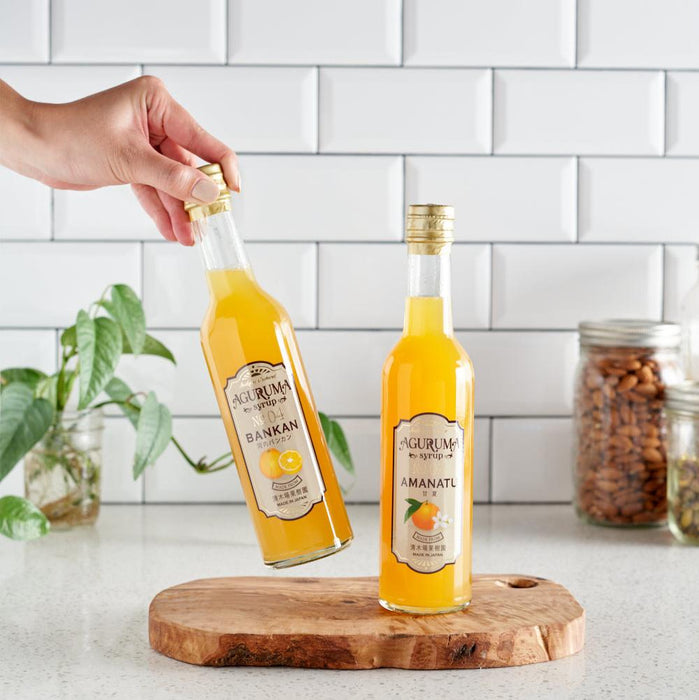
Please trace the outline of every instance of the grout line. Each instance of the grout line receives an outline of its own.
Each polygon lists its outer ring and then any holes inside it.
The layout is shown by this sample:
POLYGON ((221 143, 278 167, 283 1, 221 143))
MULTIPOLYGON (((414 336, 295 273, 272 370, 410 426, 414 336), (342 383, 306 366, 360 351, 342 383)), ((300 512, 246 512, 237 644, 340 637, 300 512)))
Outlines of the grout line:
MULTIPOLYGON (((252 68, 282 70, 287 69, 320 67, 343 70, 379 70, 388 69, 410 71, 468 71, 505 70, 513 72, 531 72, 572 73, 576 72, 597 73, 654 73, 667 70, 686 73, 699 73, 699 67, 638 66, 576 67, 553 65, 548 66, 538 65, 527 66, 502 64, 444 64, 440 65, 430 64, 426 65, 412 64, 410 66, 398 65, 392 62, 369 64, 327 63, 245 63, 223 64, 219 62, 180 62, 144 61, 145 65, 155 68, 218 68, 243 69, 252 68)), ((138 59, 131 61, 95 61, 89 62, 65 61, 50 64, 57 67, 74 67, 91 68, 132 66, 142 62, 138 59)), ((0 61, 0 67, 45 66, 41 61, 0 61)))
MULTIPOLYGON (((472 239, 474 240, 454 242, 455 247, 471 247, 487 245, 509 246, 572 247, 589 247, 622 246, 628 248, 635 248, 662 245, 696 245, 696 240, 677 239, 646 241, 613 240, 609 241, 543 240, 472 239)), ((56 244, 113 245, 139 243, 162 246, 172 245, 169 241, 164 240, 137 238, 61 238, 60 239, 44 238, 0 238, 3 244, 44 244, 52 242, 56 244)), ((351 246, 401 246, 405 241, 393 239, 371 240, 343 239, 339 240, 327 239, 269 239, 245 239, 245 245, 276 246, 311 245, 319 242, 324 245, 351 246)))
POLYGON ((54 242, 55 238, 55 189, 51 187, 50 192, 50 236, 49 240, 54 242))
POLYGON ((581 186, 580 173, 581 166, 580 157, 575 158, 576 163, 575 176, 575 234, 574 243, 580 243, 580 218, 581 214, 580 203, 580 190, 581 186))
MULTIPOLYGON (((515 159, 562 160, 576 157, 580 157, 592 160, 637 160, 641 159, 657 161, 664 160, 663 156, 655 153, 640 153, 636 154, 620 153, 596 153, 566 152, 549 153, 519 152, 506 153, 500 152, 466 152, 396 151, 328 151, 316 152, 311 150, 305 151, 253 151, 237 150, 237 154, 242 157, 307 158, 321 158, 326 159, 344 157, 387 159, 400 156, 422 158, 436 158, 469 160, 494 158, 498 160, 515 159)), ((699 160, 699 152, 692 154, 669 154, 665 157, 670 160, 699 160)))
POLYGON ((490 246, 490 280, 489 299, 488 330, 493 330, 493 318, 494 296, 494 264, 495 244, 491 243, 490 246))
POLYGON ((315 66, 316 72, 316 144, 315 150, 316 154, 320 154, 320 145, 321 137, 320 139, 321 109, 320 80, 320 66, 315 66))
POLYGON ((48 4, 48 64, 52 64, 53 60, 53 42, 52 38, 53 34, 53 0, 47 0, 48 4))
POLYGON ((229 4, 228 0, 224 0, 224 50, 225 51, 223 64, 224 66, 229 65, 229 41, 230 27, 229 8, 229 4))
POLYGON ((140 279, 140 290, 141 304, 145 310, 146 305, 145 292, 145 245, 142 241, 139 246, 140 279))
POLYGON ((400 17, 400 60, 399 65, 401 68, 404 66, 405 50, 405 0, 401 0, 400 17))
MULTIPOLYGON (((453 332, 461 334, 465 333, 474 334, 494 334, 505 333, 528 334, 534 333, 553 334, 573 333, 577 332, 577 327, 550 328, 506 327, 489 328, 485 327, 455 327, 453 332)), ((404 329, 400 326, 386 327, 319 327, 295 325, 295 329, 299 332, 350 333, 399 333, 404 329)), ((148 330, 154 332, 173 332, 190 333, 199 331, 199 326, 154 326, 149 325, 148 330)), ((0 331, 40 331, 53 330, 55 326, 36 325, 30 326, 0 325, 0 331)))
POLYGON ((490 136, 490 154, 491 156, 495 154, 494 150, 495 142, 495 84, 496 72, 494 68, 491 71, 491 98, 490 109, 491 107, 490 124, 491 131, 490 136))
POLYGON ((402 177, 401 206, 400 228, 401 234, 401 241, 397 241, 396 244, 402 246, 404 243, 404 224, 408 206, 407 197, 407 178, 406 174, 407 168, 407 158, 404 154, 402 157, 401 155, 402 177))
POLYGON ((661 298, 660 321, 665 320, 666 307, 665 303, 666 301, 665 297, 666 279, 666 269, 667 247, 663 244, 661 247, 662 252, 661 255, 661 298))
POLYGON ((316 298, 315 319, 315 330, 320 329, 320 251, 320 243, 316 241, 316 286, 315 293, 316 298))
POLYGON ((573 66, 576 70, 578 67, 578 54, 579 32, 579 0, 575 0, 574 7, 574 34, 573 39, 574 57, 574 61, 573 66))
MULTIPOLYGON (((260 68, 268 68, 272 70, 282 70, 286 68, 313 68, 317 66, 339 70, 382 70, 387 69, 410 71, 471 71, 504 70, 519 73, 654 73, 667 70, 679 73, 699 73, 699 67, 688 68, 684 67, 652 66, 609 66, 605 67, 593 66, 529 66, 488 63, 484 64, 466 63, 462 65, 451 64, 433 65, 424 65, 412 64, 408 66, 391 63, 364 63, 360 64, 342 63, 238 63, 226 64, 209 61, 170 63, 166 61, 141 61, 136 59, 132 61, 94 61, 90 62, 70 61, 62 61, 50 64, 57 67, 102 68, 120 66, 132 66, 142 62, 154 68, 229 68, 233 69, 260 68)), ((0 61, 0 67, 9 66, 13 67, 47 65, 39 61, 0 61)))
POLYGON ((663 156, 667 156, 668 138, 668 115, 669 111, 668 100, 668 80, 667 71, 663 71, 663 148, 662 150, 663 156))
POLYGON ((493 450, 494 438, 493 434, 494 430, 494 420, 491 416, 488 420, 489 426, 489 435, 488 474, 488 503, 493 503, 493 450))

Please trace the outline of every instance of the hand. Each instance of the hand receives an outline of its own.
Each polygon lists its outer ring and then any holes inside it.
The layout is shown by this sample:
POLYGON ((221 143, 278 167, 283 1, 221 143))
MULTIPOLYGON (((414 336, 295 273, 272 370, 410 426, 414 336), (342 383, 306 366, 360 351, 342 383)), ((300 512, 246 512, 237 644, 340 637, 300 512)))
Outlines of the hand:
POLYGON ((193 245, 191 226, 182 204, 185 199, 208 203, 216 199, 218 192, 216 185, 195 167, 197 156, 207 161, 221 163, 228 184, 235 191, 241 190, 236 154, 203 129, 182 106, 175 101, 157 77, 144 76, 126 83, 68 104, 47 104, 27 101, 0 80, 0 162, 16 171, 59 189, 87 190, 104 186, 130 183, 140 203, 165 238, 187 245, 193 245))

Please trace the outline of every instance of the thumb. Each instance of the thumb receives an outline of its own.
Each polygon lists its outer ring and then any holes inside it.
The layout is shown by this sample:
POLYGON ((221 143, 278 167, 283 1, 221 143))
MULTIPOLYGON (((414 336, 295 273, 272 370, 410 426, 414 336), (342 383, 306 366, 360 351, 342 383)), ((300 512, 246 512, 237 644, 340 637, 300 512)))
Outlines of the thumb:
POLYGON ((146 148, 138 157, 138 162, 133 164, 134 181, 139 184, 149 185, 182 201, 196 201, 202 203, 211 203, 218 197, 219 191, 218 185, 206 175, 195 168, 170 159, 151 148, 146 148))

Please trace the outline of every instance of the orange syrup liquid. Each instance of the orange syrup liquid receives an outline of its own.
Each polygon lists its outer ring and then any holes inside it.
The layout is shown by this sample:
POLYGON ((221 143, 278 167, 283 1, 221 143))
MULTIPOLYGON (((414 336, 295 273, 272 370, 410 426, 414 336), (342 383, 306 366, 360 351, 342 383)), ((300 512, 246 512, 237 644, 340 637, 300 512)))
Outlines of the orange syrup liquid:
POLYGON ((281 305, 260 288, 249 269, 223 269, 206 271, 211 301, 201 329, 201 343, 248 507, 266 564, 281 567, 302 563, 339 551, 352 540, 352 532, 290 319, 281 305), (307 514, 294 521, 265 516, 258 508, 224 391, 228 378, 232 377, 246 364, 260 361, 275 365, 282 362, 292 371, 304 416, 326 489, 322 502, 314 504, 307 514))
POLYGON ((452 313, 441 297, 409 297, 406 302, 406 321, 404 335, 389 354, 383 367, 381 427, 382 437, 382 462, 380 504, 381 539, 379 597, 386 607, 399 611, 430 614, 458 610, 468 605, 471 599, 471 536, 472 520, 474 380, 472 364, 467 354, 451 333, 445 331, 445 313, 452 313), (462 550, 455 562, 434 573, 421 573, 398 561, 392 550, 393 496, 393 431, 401 420, 409 420, 420 413, 439 413, 451 421, 457 420, 464 429, 463 500, 463 521, 453 525, 462 528, 462 550))

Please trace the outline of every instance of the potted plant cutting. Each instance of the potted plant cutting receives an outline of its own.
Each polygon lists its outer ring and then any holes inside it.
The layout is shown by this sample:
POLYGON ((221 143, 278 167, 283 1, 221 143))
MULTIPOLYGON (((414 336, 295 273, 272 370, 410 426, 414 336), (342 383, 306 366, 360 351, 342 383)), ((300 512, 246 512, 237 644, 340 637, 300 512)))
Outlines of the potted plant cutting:
MULTIPOLYGON (((0 371, 0 482, 24 459, 25 498, 13 495, 0 498, 0 534, 22 540, 40 537, 53 527, 67 527, 95 522, 99 511, 100 497, 102 409, 113 405, 123 412, 137 431, 132 468, 133 478, 137 480, 146 468, 155 462, 171 441, 189 466, 199 473, 208 474, 230 467, 234 463, 230 452, 211 460, 191 458, 173 435, 171 413, 153 392, 136 392, 114 374, 123 355, 153 355, 175 364, 175 358, 166 346, 147 332, 145 315, 140 299, 128 285, 116 284, 107 288, 100 299, 78 313, 74 324, 63 331, 60 337, 61 356, 58 371, 50 375, 33 368, 11 368, 0 371)), ((355 473, 350 452, 341 425, 320 413, 322 426, 331 452, 350 474, 355 473)))

